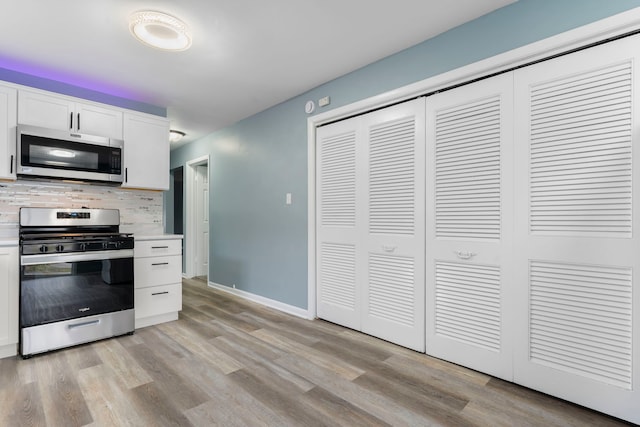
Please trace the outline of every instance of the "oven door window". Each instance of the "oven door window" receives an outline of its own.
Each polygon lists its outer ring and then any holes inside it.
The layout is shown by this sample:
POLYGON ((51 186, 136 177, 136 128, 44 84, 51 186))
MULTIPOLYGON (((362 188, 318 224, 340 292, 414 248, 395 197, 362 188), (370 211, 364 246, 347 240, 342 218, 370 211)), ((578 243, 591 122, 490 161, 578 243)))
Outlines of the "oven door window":
POLYGON ((21 166, 42 167, 78 171, 84 171, 109 174, 120 174, 120 164, 121 152, 120 148, 77 142, 58 140, 31 135, 21 135, 21 166))
POLYGON ((21 266, 21 296, 20 319, 21 327, 25 327, 134 308, 133 257, 122 258, 84 261, 47 263, 21 266))

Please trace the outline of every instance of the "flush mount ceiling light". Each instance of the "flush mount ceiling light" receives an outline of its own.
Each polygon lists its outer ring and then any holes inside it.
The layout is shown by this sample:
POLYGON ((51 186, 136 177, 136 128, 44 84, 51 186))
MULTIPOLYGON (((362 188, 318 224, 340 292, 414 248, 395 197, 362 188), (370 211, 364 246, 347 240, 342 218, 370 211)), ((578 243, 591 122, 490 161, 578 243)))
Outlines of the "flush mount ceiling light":
POLYGON ((191 37, 185 23, 178 19, 170 15, 164 13, 152 11, 140 11, 131 15, 129 20, 131 33, 140 41, 145 44, 159 49, 175 51, 180 51, 188 49, 192 43, 191 37))
POLYGON ((174 130, 170 130, 169 133, 169 138, 170 142, 177 142, 181 140, 185 135, 185 133, 180 131, 174 130))

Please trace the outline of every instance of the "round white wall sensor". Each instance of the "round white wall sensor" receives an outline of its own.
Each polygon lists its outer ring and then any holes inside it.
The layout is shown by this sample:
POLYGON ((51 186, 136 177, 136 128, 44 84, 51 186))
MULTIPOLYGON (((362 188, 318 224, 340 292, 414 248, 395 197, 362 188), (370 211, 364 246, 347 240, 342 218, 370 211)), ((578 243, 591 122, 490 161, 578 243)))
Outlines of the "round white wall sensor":
POLYGON ((314 102, 310 100, 305 104, 305 111, 307 114, 311 114, 315 109, 315 104, 314 102))

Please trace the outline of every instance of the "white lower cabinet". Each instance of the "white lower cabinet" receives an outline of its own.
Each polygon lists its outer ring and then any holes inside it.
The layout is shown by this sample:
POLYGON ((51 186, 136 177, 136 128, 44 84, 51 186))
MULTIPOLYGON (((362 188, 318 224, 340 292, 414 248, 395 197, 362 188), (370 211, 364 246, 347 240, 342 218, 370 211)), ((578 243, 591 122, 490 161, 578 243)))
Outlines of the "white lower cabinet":
POLYGON ((144 327, 178 319, 178 313, 182 308, 182 241, 181 236, 169 236, 171 237, 136 238, 134 253, 135 299, 135 308, 136 328, 144 327))
POLYGON ((0 358, 17 355, 18 331, 18 308, 19 304, 18 295, 18 289, 19 285, 18 276, 18 246, 4 247, 0 246, 0 358))
POLYGON ((136 325, 139 319, 144 319, 162 315, 169 313, 176 313, 182 309, 182 289, 181 284, 172 284, 170 285, 163 285, 144 288, 136 289, 135 294, 136 325))

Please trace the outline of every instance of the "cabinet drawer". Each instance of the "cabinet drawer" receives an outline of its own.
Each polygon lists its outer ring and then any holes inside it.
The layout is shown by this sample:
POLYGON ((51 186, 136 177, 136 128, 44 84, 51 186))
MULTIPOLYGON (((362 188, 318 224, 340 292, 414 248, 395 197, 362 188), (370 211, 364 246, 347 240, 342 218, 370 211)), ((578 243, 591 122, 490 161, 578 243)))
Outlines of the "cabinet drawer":
POLYGON ((144 288, 135 290, 135 315, 136 319, 159 315, 179 311, 182 309, 182 284, 174 284, 144 288))
POLYGON ((140 288, 175 283, 180 283, 182 278, 182 259, 180 255, 175 255, 171 256, 167 256, 144 258, 134 258, 134 271, 135 287, 140 288))
POLYGON ((135 241, 134 256, 139 257, 166 256, 169 255, 182 255, 182 239, 172 239, 170 240, 159 240, 139 241, 135 241))

